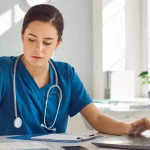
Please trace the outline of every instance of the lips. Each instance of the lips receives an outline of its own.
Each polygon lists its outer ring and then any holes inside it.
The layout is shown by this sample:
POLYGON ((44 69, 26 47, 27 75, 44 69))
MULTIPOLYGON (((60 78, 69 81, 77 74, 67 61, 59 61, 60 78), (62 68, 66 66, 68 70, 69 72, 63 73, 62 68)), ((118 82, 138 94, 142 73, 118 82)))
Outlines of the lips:
POLYGON ((32 56, 32 58, 37 59, 43 59, 43 57, 37 56, 32 56))

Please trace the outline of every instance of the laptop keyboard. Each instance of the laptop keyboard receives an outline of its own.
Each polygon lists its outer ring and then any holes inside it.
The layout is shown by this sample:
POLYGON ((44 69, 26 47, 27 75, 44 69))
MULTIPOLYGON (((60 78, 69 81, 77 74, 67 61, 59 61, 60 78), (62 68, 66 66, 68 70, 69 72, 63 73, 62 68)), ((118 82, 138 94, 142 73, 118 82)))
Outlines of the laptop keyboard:
POLYGON ((133 136, 128 136, 127 140, 128 138, 128 143, 132 145, 139 145, 146 146, 150 146, 150 138, 145 137, 141 135, 136 135, 138 136, 135 135, 133 136))

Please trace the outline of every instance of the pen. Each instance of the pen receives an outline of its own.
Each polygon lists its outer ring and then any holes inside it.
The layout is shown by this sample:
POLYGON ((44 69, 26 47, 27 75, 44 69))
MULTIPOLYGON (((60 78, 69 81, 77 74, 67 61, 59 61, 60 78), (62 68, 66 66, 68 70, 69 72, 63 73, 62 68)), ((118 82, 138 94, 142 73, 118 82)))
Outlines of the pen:
POLYGON ((83 140, 82 141, 90 139, 97 137, 97 135, 93 134, 89 134, 91 135, 78 137, 75 139, 79 140, 83 140))
POLYGON ((95 134, 91 134, 88 136, 95 136, 95 134))

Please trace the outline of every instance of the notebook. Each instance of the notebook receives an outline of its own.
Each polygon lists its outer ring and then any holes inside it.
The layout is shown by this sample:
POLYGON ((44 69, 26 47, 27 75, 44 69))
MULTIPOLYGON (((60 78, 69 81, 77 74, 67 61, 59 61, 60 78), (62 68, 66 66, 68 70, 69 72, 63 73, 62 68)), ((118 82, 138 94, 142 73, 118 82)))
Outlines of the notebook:
POLYGON ((52 141, 59 142, 74 142, 85 141, 93 139, 100 137, 101 137, 103 136, 99 136, 94 134, 87 135, 83 135, 67 134, 46 134, 48 135, 37 136, 31 137, 31 139, 36 140, 52 141))
POLYGON ((150 135, 144 136, 146 135, 132 135, 128 136, 119 136, 107 139, 105 139, 100 141, 92 142, 92 144, 93 144, 100 147, 113 148, 129 149, 138 150, 150 150, 150 135))

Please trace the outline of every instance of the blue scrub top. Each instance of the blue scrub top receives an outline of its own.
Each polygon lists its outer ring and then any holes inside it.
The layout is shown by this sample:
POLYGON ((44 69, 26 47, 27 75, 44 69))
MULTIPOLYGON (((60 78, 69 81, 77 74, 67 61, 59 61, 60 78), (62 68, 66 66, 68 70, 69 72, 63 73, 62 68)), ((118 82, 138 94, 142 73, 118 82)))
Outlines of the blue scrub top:
MULTIPOLYGON (((54 128, 56 128, 56 131, 50 131, 42 127, 41 128, 41 123, 44 123, 44 113, 46 97, 46 94, 50 86, 55 85, 55 76, 54 71, 50 65, 50 83, 41 88, 38 87, 38 86, 24 65, 20 58, 17 65, 16 76, 16 92, 17 106, 18 116, 22 118, 23 123, 20 129, 14 127, 15 114, 14 109, 13 84, 13 71, 15 62, 18 57, 0 57, 0 135, 5 135, 36 134, 59 133, 65 133, 68 121, 68 116, 72 117, 82 110, 87 105, 92 102, 90 97, 84 88, 83 84, 74 70, 69 64, 61 62, 56 62, 52 59, 50 60, 53 64, 56 69, 58 77, 58 84, 62 91, 62 99, 54 128)), ((47 107, 46 122, 48 127, 52 126, 55 117, 59 102, 58 93, 58 89, 54 89, 49 93, 53 93, 49 98, 47 107)))

